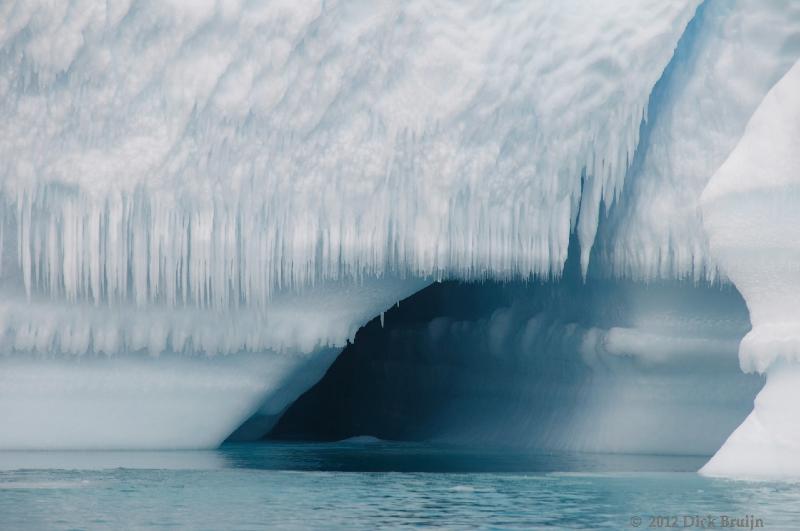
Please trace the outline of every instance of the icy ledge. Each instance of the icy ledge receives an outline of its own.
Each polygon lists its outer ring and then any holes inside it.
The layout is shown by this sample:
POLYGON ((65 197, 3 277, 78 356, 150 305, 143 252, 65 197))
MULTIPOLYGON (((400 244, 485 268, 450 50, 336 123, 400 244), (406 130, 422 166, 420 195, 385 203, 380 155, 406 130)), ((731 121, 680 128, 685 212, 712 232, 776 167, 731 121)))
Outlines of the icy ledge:
POLYGON ((753 411, 702 470, 703 474, 740 477, 761 476, 800 476, 800 411, 797 407, 800 396, 800 211, 800 62, 797 62, 769 92, 751 119, 739 144, 712 178, 702 196, 704 220, 713 253, 747 302, 753 329, 741 342, 739 358, 744 371, 767 373, 767 383, 756 399, 753 411))
POLYGON ((130 308, 101 308, 52 304, 29 305, 28 311, 0 306, 0 420, 0 449, 176 449, 216 447, 249 417, 249 437, 262 435, 286 407, 322 376, 344 345, 364 322, 427 285, 426 281, 385 278, 367 278, 352 284, 329 282, 297 292, 276 295, 263 315, 243 308, 233 316, 196 308, 175 312, 137 312, 130 308))

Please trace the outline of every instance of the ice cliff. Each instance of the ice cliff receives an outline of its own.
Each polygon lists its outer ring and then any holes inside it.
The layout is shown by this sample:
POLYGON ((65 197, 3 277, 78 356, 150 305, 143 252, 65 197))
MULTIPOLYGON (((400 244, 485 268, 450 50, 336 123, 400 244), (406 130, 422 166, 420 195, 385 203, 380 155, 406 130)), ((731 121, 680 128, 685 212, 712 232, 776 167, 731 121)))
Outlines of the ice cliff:
POLYGON ((714 175, 702 194, 703 210, 712 248, 748 304, 752 328, 740 344, 740 361, 744 370, 766 372, 768 382, 756 399, 754 410, 704 469, 709 474, 778 475, 800 476, 800 416, 796 407, 800 377, 800 210, 800 61, 772 88, 757 108, 734 150, 714 175))
POLYGON ((320 376, 359 326, 431 282, 442 279, 559 279, 572 237, 577 238, 581 274, 636 281, 732 282, 746 300, 754 328, 741 344, 744 369, 772 373, 770 367, 794 362, 791 308, 798 264, 790 221, 797 198, 790 183, 798 176, 794 71, 800 52, 800 3, 792 1, 450 2, 319 2, 49 1, 22 0, 0 3, 0 348, 1 447, 212 447, 254 413, 266 426, 320 376), (756 256, 772 257, 774 268, 755 264, 756 256))

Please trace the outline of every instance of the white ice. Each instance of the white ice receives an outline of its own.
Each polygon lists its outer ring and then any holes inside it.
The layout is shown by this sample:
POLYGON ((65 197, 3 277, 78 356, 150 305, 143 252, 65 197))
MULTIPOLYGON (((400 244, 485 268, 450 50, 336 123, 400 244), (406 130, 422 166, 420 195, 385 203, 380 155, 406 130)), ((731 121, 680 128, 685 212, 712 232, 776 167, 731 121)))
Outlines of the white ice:
POLYGON ((611 216, 599 241, 605 266, 613 275, 643 279, 684 277, 713 280, 720 274, 716 258, 709 250, 707 236, 703 228, 699 198, 710 178, 736 145, 750 117, 767 92, 800 57, 800 5, 790 2, 750 0, 739 0, 734 2, 710 1, 703 4, 682 38, 675 55, 651 96, 649 119, 643 130, 644 138, 626 181, 625 197, 611 216))
POLYGON ((229 308, 241 304, 265 306, 274 288, 307 286, 317 280, 396 271, 417 275, 498 276, 559 273, 576 219, 586 261, 594 238, 601 199, 608 204, 620 193, 629 160, 633 157, 648 99, 698 1, 568 2, 418 2, 279 2, 270 4, 138 2, 112 7, 103 2, 5 3, 0 14, 0 173, 9 253, 27 293, 41 292, 62 299, 229 308))
POLYGON ((0 436, 0 449, 150 449, 215 448, 246 420, 252 418, 250 437, 263 435, 284 409, 321 377, 347 340, 352 338, 359 326, 381 311, 425 286, 425 282, 384 278, 379 280, 366 278, 358 284, 323 283, 300 294, 276 294, 268 312, 216 312, 190 308, 154 309, 148 314, 123 305, 96 307, 86 303, 4 301, 2 308, 2 355, 0 359, 0 418, 4 419, 0 436))
MULTIPOLYGON (((774 374, 781 362, 797 361, 798 265, 797 175, 796 62, 800 54, 800 4, 790 1, 653 0, 545 2, 364 1, 192 2, 177 1, 21 0, 0 3, 0 372, 0 410, 15 422, 0 433, 0 447, 206 447, 215 445, 242 420, 256 412, 266 424, 316 379, 359 326, 436 278, 558 278, 565 264, 570 233, 578 236, 582 273, 595 262, 609 276, 733 282, 748 302, 753 328, 741 347, 743 368, 774 374), (161 436, 124 427, 155 413, 161 436), (208 402, 238 371, 248 376, 223 400, 208 402), (115 392, 127 371, 135 375, 124 394, 115 392), (176 382, 160 396, 150 385, 163 380, 176 382), (192 428, 169 420, 179 414, 192 428)), ((702 339, 653 336, 652 330, 604 330, 603 347, 650 362, 688 358, 696 350, 729 351, 702 339)))
POLYGON ((268 422, 323 372, 332 350, 342 346, 360 325, 435 278, 560 274, 575 221, 588 258, 602 197, 609 203, 620 191, 652 90, 698 2, 556 3, 454 2, 274 2, 270 4, 64 1, 42 3, 25 0, 0 5, 0 193, 2 240, 0 331, 6 386, 2 409, 14 413, 0 436, 0 447, 213 446, 261 400, 260 414, 268 422), (172 422, 173 409, 155 407, 163 397, 148 391, 147 376, 130 380, 131 391, 114 391, 122 357, 158 381, 157 367, 185 364, 186 386, 174 389, 181 401, 197 393, 197 413, 209 429, 204 435, 172 422), (232 371, 247 354, 262 356, 267 378, 259 389, 246 386, 208 409, 206 393, 191 383, 224 356, 232 371), (310 357, 323 361, 310 369, 274 378, 283 356, 310 357), (131 419, 151 416, 161 434, 147 433, 122 413, 128 407, 131 419), (41 388, 32 374, 56 372, 52 385, 41 388), (45 406, 26 398, 27 381, 45 406), (140 400, 117 403, 140 386, 140 400))
POLYGON ((767 383, 756 399, 754 410, 704 468, 704 472, 712 475, 785 476, 800 477, 800 413, 796 407, 800 394, 800 241, 800 93, 800 62, 797 62, 770 91, 751 118, 739 143, 713 177, 703 193, 704 218, 713 251, 747 303, 753 328, 741 342, 740 361, 744 370, 767 372, 767 383))

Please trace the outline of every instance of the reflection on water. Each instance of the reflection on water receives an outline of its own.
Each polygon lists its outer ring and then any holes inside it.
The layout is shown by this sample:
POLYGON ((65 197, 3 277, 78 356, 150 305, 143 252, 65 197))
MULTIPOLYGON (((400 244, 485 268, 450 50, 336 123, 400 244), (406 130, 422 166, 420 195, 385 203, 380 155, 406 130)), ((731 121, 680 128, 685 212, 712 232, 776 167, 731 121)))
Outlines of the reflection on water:
POLYGON ((515 453, 506 451, 434 445, 378 442, 366 440, 329 444, 273 444, 229 445, 215 451, 181 452, 0 452, 0 529, 92 529, 168 527, 200 529, 325 528, 372 529, 382 527, 427 526, 449 527, 630 529, 638 517, 645 528, 653 515, 675 515, 682 526, 691 515, 734 516, 750 515, 762 519, 767 529, 791 529, 800 522, 800 485, 792 483, 746 482, 703 478, 693 472, 704 462, 704 457, 685 457, 515 453))
POLYGON ((0 471, 17 470, 96 470, 122 468, 135 469, 164 469, 168 470, 187 469, 216 469, 228 466, 223 452, 215 449, 205 451, 0 451, 0 471))
POLYGON ((0 471, 21 470, 92 470, 117 469, 208 470, 230 468, 261 470, 368 472, 492 473, 557 472, 695 472, 708 458, 703 456, 673 456, 561 453, 528 453, 499 448, 481 448, 425 443, 397 443, 368 438, 357 438, 336 443, 291 443, 227 444, 217 450, 173 451, 0 451, 0 471))
POLYGON ((707 457, 689 456, 656 456, 564 453, 527 453, 497 448, 483 448, 417 443, 405 443, 346 441, 332 444, 318 443, 303 443, 231 446, 223 447, 220 451, 228 466, 255 469, 360 472, 498 473, 547 472, 593 472, 668 471, 694 472, 706 461, 707 457))

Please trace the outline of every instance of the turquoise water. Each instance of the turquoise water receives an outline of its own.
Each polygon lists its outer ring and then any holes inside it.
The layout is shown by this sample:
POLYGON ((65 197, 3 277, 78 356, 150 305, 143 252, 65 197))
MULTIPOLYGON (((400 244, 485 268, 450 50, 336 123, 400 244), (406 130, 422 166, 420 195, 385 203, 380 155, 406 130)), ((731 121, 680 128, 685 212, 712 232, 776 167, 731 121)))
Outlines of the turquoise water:
POLYGON ((172 528, 207 529, 294 529, 317 528, 369 529, 413 526, 455 528, 551 528, 618 529, 700 528, 702 515, 720 528, 724 515, 735 516, 744 525, 758 518, 766 529, 800 529, 800 484, 781 482, 747 482, 702 478, 693 472, 705 461, 702 457, 615 456, 568 454, 523 454, 505 451, 416 444, 343 442, 330 444, 271 444, 231 445, 215 451, 174 452, 0 452, 0 529, 121 529, 172 528))

